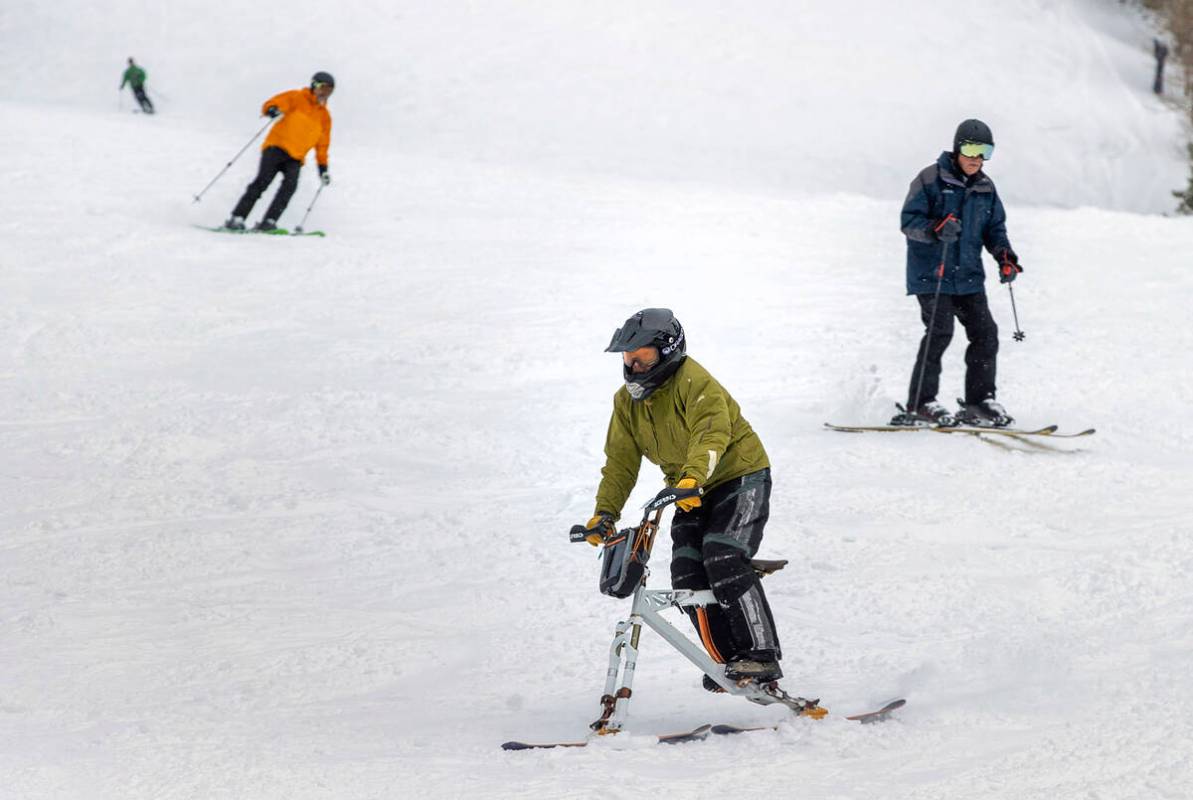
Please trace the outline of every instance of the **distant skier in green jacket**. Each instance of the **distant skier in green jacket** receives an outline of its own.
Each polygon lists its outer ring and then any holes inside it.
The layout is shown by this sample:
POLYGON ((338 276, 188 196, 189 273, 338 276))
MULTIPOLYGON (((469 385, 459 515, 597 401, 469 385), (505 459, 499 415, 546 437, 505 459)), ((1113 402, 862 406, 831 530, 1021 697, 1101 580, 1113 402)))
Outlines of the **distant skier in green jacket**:
MULTIPOLYGON (((768 517, 771 480, 768 457, 759 439, 728 392, 697 362, 686 355, 685 331, 669 309, 649 308, 637 313, 616 331, 606 351, 622 353, 624 384, 616 393, 605 446, 606 461, 597 495, 594 515, 585 527, 591 532, 587 541, 597 545, 613 527, 638 478, 643 455, 662 468, 668 487, 704 488, 704 495, 679 501, 671 529, 673 542, 671 570, 673 589, 712 590, 718 604, 687 611, 712 659, 725 664, 727 678, 768 683, 781 678, 781 652, 774 620, 759 579, 749 562, 758 549, 768 517)), ((721 688, 706 676, 705 685, 712 692, 721 688)))
POLYGON ((146 71, 134 62, 133 58, 129 56, 127 69, 123 73, 122 83, 119 87, 122 91, 125 85, 129 85, 143 112, 149 114, 153 114, 155 110, 145 90, 146 71))

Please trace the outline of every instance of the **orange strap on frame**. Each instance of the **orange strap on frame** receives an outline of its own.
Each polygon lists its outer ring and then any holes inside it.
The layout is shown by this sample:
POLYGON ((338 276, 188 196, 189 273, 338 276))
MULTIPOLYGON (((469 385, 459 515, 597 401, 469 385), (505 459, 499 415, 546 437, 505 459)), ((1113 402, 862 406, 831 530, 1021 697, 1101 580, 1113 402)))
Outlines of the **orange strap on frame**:
POLYGON ((713 641, 707 615, 706 609, 702 607, 696 608, 697 622, 700 637, 706 649, 715 662, 723 664, 725 660, 720 654, 713 641))

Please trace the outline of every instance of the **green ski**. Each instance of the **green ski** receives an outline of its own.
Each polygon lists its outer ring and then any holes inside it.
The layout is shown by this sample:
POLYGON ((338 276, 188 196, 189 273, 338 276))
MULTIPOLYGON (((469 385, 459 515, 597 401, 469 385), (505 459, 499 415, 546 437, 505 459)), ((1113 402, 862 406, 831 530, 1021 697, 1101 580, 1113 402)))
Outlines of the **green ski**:
POLYGON ((250 229, 237 230, 231 229, 222 226, 216 227, 197 225, 193 226, 203 230, 220 233, 244 235, 301 236, 314 236, 323 237, 327 235, 322 230, 308 231, 302 231, 298 230, 292 231, 282 228, 277 228, 270 231, 266 231, 250 229))

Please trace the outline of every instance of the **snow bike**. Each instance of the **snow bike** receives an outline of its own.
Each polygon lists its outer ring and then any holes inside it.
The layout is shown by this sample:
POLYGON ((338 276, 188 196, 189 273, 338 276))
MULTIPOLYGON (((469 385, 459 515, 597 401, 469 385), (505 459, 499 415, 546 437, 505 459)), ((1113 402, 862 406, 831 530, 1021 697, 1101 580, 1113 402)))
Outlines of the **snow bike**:
MULTIPOLYGON (((782 704, 798 715, 820 720, 829 713, 817 700, 788 695, 776 682, 760 683, 750 679, 736 681, 726 676, 725 665, 715 661, 704 649, 674 627, 660 613, 668 608, 684 609, 717 604, 712 590, 647 589, 648 563, 664 509, 675 502, 703 494, 703 489, 666 489, 647 504, 640 525, 604 535, 600 589, 604 594, 619 598, 633 597, 628 617, 617 623, 610 647, 604 692, 600 700, 601 716, 588 726, 599 736, 621 732, 628 715, 642 626, 651 628, 725 692, 761 705, 782 704)), ((658 742, 672 744, 704 739, 710 733, 725 735, 765 729, 774 726, 744 727, 705 724, 686 732, 658 735, 658 742)), ((585 747, 590 741, 533 743, 512 740, 501 745, 506 751, 563 747, 585 747)), ((879 721, 906 703, 898 698, 877 710, 845 717, 863 723, 879 721)), ((788 561, 750 559, 760 578, 781 570, 788 561)), ((585 542, 592 531, 578 525, 570 530, 570 542, 585 542)))
MULTIPOLYGON (((829 713, 817 701, 789 695, 774 682, 760 683, 753 680, 734 680, 726 676, 725 665, 717 662, 702 648, 668 622, 660 613, 668 608, 685 609, 717 604, 712 590, 652 589, 645 588, 650 572, 647 566, 664 508, 682 499, 701 495, 702 489, 666 490, 647 504, 641 523, 635 528, 628 528, 605 536, 600 586, 603 593, 620 598, 633 596, 629 616, 617 623, 610 647, 605 689, 600 701, 603 713, 590 727, 599 734, 615 733, 623 728, 628 712, 642 626, 651 628, 725 692, 762 705, 783 704, 798 715, 819 718, 829 713)), ((786 560, 751 559, 751 564, 761 578, 778 571, 788 564, 786 560)), ((586 529, 579 525, 571 531, 571 542, 585 541, 586 529)))

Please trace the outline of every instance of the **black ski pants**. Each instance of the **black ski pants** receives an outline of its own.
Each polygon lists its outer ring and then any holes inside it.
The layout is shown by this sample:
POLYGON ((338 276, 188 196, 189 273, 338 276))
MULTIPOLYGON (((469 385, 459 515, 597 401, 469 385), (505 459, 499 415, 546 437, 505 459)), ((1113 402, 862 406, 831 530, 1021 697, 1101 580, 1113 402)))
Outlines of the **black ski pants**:
POLYGON ((759 578, 749 561, 757 552, 769 514, 769 500, 772 483, 769 469, 764 469, 718 485, 702 498, 702 505, 688 512, 676 511, 671 529, 673 547, 671 569, 673 588, 695 590, 712 589, 717 605, 686 609, 704 645, 714 660, 723 663, 738 657, 776 661, 781 659, 781 650, 773 617, 759 578))
POLYGON ((985 292, 965 295, 916 295, 920 305, 925 334, 921 341, 911 379, 908 396, 908 408, 937 399, 942 357, 953 337, 955 317, 964 326, 969 344, 966 350, 965 404, 970 405, 996 396, 996 363, 999 346, 997 326, 990 312, 985 292), (937 302, 934 324, 932 322, 934 297, 937 302), (922 372, 922 389, 916 394, 922 372))
POLYGON ((152 103, 149 98, 143 85, 139 86, 132 86, 132 91, 141 108, 144 113, 152 114, 155 110, 152 103))
POLYGON ((265 214, 264 219, 277 221, 286 208, 297 187, 298 178, 302 163, 292 157, 282 148, 274 146, 265 149, 262 153, 258 174, 247 187, 243 195, 233 210, 231 215, 246 218, 257 201, 273 180, 276 174, 282 173, 282 184, 265 214))

